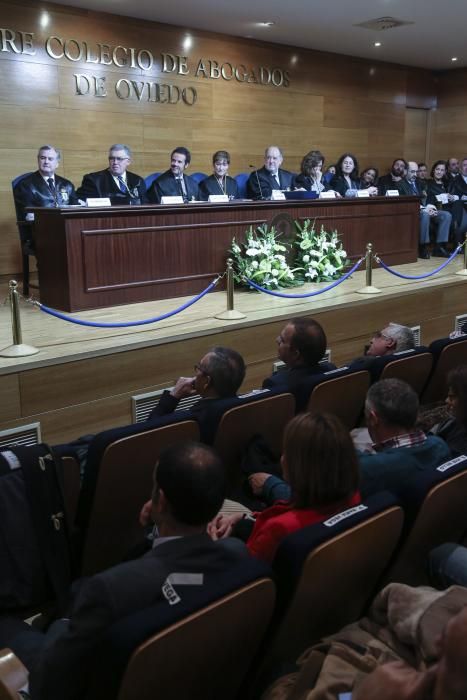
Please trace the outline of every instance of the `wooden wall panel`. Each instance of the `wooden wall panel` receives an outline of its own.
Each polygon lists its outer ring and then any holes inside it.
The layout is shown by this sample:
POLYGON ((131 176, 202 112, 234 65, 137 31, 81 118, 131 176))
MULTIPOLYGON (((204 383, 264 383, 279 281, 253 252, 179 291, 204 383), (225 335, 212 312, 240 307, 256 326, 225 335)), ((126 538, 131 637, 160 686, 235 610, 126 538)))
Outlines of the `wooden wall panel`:
MULTIPOLYGON (((392 159, 404 151, 405 106, 434 107, 435 89, 433 75, 428 71, 348 57, 190 30, 193 46, 186 52, 182 46, 187 29, 113 15, 27 0, 0 0, 1 25, 15 30, 34 32, 35 56, 0 51, 0 153, 8 153, 12 176, 36 168, 35 155, 38 146, 50 142, 63 149, 63 162, 59 172, 79 186, 84 173, 105 167, 107 147, 114 142, 128 143, 134 151, 132 170, 142 175, 167 169, 171 148, 182 143, 193 151, 191 171, 210 171, 212 152, 225 147, 232 153, 231 173, 248 171, 249 164, 261 165, 265 146, 276 141, 285 151, 284 167, 297 171, 303 154, 312 148, 320 148, 330 163, 344 151, 354 151, 362 166, 372 162, 385 171, 392 159), (45 39, 51 36, 87 41, 92 54, 99 43, 152 50, 156 61, 149 70, 51 58, 44 50, 45 39), (199 59, 235 65, 279 67, 290 72, 290 87, 284 88, 193 76, 199 59), (140 99, 118 99, 113 88, 118 79, 140 82, 169 83, 179 88, 195 87, 199 97, 193 106, 148 102, 146 85, 140 99), (75 94, 74 73, 106 77, 107 97, 75 94), (190 74, 161 73, 159 59, 161 51, 187 56, 190 74), (39 20, 42 9, 50 11, 50 25, 42 29, 39 20)), ((19 253, 11 205, 7 204, 9 186, 6 175, 0 177, 1 212, 0 275, 18 271, 19 253)), ((450 105, 449 89, 443 93, 444 106, 450 105)), ((454 145, 464 132, 463 125, 452 140, 454 145)), ((462 124, 462 118, 456 114, 455 124, 462 124)), ((441 123, 439 133, 448 131, 441 123)))
POLYGON ((404 155, 405 159, 420 162, 425 161, 426 155, 426 140, 427 130, 428 110, 420 109, 407 108, 405 115, 405 122, 404 155))

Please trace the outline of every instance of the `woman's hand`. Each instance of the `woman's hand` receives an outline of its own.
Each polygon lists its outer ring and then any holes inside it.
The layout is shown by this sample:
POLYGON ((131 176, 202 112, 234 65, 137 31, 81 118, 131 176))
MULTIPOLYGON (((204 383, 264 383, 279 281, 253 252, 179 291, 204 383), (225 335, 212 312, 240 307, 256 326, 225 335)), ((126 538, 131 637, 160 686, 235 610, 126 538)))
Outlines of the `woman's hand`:
POLYGON ((243 513, 230 514, 232 515, 222 514, 217 515, 207 526, 207 531, 211 538, 211 539, 216 540, 229 537, 235 524, 243 518, 243 513))

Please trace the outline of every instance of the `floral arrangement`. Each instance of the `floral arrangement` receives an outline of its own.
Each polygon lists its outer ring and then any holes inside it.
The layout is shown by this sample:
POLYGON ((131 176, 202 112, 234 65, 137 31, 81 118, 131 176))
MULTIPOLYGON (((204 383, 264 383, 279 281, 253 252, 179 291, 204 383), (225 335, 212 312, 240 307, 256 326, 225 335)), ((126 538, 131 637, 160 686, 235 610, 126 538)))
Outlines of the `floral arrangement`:
POLYGON ((274 289, 299 285, 309 282, 331 281, 341 277, 348 261, 346 253, 336 231, 326 232, 322 225, 319 234, 315 229, 315 223, 305 219, 302 225, 296 220, 297 236, 293 245, 279 242, 277 233, 274 227, 268 228, 266 224, 254 229, 250 227, 246 233, 245 242, 240 244, 233 238, 231 252, 234 260, 235 282, 245 285, 245 279, 250 279, 266 289, 274 289), (290 267, 287 260, 295 253, 294 268, 290 267))
POLYGON ((246 233, 245 242, 240 244, 233 238, 231 252, 234 259, 235 281, 241 284, 245 284, 245 278, 250 279, 266 289, 271 289, 296 285, 294 270, 289 267, 285 254, 288 250, 288 246, 278 242, 278 236, 274 227, 268 228, 266 223, 255 230, 251 226, 246 233))
POLYGON ((294 242, 297 253, 295 262, 298 267, 297 277, 306 282, 318 282, 335 280, 342 276, 345 267, 348 262, 346 253, 336 231, 327 232, 322 225, 319 234, 315 229, 315 221, 305 220, 302 225, 296 220, 295 224, 297 229, 297 236, 294 242))

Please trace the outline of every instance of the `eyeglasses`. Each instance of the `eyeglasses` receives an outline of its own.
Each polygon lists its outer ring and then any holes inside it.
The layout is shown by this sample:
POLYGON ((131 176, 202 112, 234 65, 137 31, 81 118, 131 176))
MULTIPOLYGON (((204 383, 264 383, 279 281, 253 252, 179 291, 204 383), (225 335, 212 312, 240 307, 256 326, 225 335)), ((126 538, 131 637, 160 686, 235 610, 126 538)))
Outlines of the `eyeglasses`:
POLYGON ((123 162, 121 161, 128 160, 128 157, 123 157, 109 156, 108 159, 110 161, 123 162))

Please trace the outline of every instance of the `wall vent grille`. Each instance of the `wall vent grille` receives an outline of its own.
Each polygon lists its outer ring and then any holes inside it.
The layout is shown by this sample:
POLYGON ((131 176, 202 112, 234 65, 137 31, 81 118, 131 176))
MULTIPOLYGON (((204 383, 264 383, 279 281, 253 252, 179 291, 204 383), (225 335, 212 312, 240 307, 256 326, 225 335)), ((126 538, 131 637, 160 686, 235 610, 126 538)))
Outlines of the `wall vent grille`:
POLYGON ((14 445, 21 446, 31 446, 41 443, 41 436, 40 423, 37 422, 1 431, 0 432, 0 450, 14 445))

